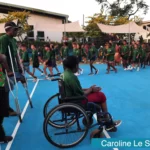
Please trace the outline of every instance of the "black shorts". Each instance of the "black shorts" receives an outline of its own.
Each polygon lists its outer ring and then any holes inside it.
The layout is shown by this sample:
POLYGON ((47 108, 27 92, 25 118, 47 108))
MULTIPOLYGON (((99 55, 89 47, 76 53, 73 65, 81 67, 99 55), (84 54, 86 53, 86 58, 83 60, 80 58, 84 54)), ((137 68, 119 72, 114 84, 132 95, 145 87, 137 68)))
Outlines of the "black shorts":
POLYGON ((57 66, 56 61, 57 60, 52 60, 52 67, 56 67, 57 66))
POLYGON ((39 68, 39 62, 38 64, 34 63, 33 64, 33 68, 39 68))
POLYGON ((52 61, 49 61, 46 63, 47 67, 53 67, 52 61))
POLYGON ((91 58, 90 57, 90 61, 95 61, 96 60, 96 56, 95 56, 91 58))

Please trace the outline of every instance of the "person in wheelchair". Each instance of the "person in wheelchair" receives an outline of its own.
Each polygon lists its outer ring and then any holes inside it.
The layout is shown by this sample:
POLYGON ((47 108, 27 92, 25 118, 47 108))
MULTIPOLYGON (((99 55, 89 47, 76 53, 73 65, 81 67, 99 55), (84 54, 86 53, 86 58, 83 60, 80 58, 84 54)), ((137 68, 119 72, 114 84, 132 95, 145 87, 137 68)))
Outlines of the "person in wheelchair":
MULTIPOLYGON (((64 68, 64 72, 61 77, 63 78, 65 89, 66 94, 65 92, 66 97, 84 96, 84 94, 87 98, 89 103, 91 103, 91 102, 96 104, 99 105, 103 113, 106 113, 105 118, 109 117, 108 112, 107 104, 106 101, 106 97, 104 93, 102 91, 101 93, 101 88, 96 86, 96 85, 91 86, 91 87, 86 89, 82 89, 80 82, 77 77, 73 74, 78 71, 78 60, 76 56, 68 56, 65 60, 64 58, 63 64, 64 68)), ((106 130, 110 130, 115 127, 119 126, 121 123, 121 121, 119 120, 115 121, 113 121, 113 123, 106 128, 106 130)), ((83 99, 82 103, 85 104, 85 102, 83 99)))

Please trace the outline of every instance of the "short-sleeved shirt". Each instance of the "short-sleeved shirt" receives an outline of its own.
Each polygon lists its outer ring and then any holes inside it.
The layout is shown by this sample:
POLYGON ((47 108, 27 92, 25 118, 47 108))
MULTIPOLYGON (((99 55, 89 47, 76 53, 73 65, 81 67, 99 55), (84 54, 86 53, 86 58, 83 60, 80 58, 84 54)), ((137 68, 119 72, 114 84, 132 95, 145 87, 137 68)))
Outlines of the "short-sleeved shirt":
POLYGON ((24 51, 22 57, 23 62, 26 63, 28 62, 29 64, 29 56, 27 51, 24 51))
POLYGON ((52 55, 51 59, 54 60, 56 60, 56 50, 54 48, 54 51, 53 49, 51 53, 52 55))
POLYGON ((77 77, 69 70, 65 70, 62 76, 61 76, 63 79, 65 85, 66 97, 79 96, 83 96, 84 94, 84 93, 81 86, 79 81, 77 77))
POLYGON ((8 46, 10 47, 10 51, 12 58, 13 65, 14 67, 14 71, 17 72, 18 72, 18 67, 15 59, 17 55, 17 44, 16 39, 15 39, 11 37, 6 34, 0 37, 0 54, 4 54, 7 58, 7 62, 10 70, 13 71, 12 69, 11 58, 9 54, 9 51, 8 46))
POLYGON ((139 50, 138 49, 134 49, 133 52, 133 61, 136 61, 137 59, 138 53, 139 55, 139 50))
POLYGON ((123 45, 125 46, 122 46, 121 50, 121 54, 125 60, 126 59, 127 59, 129 55, 129 51, 130 53, 129 48, 127 45, 123 45))
POLYGON ((110 48, 107 50, 107 60, 110 61, 114 61, 114 50, 110 48))
POLYGON ((94 58, 92 57, 96 57, 97 51, 97 50, 95 46, 93 46, 89 49, 88 54, 89 52, 89 59, 94 58))
POLYGON ((64 58, 68 57, 69 53, 69 48, 67 47, 63 49, 62 50, 62 57, 64 58))
POLYGON ((37 50, 32 50, 32 58, 33 64, 39 64, 38 54, 37 50))
POLYGON ((140 52, 140 58, 144 59, 146 56, 146 49, 144 49, 142 48, 140 52))
POLYGON ((46 55, 46 59, 49 61, 53 60, 52 59, 52 51, 47 51, 46 55))
POLYGON ((73 49, 73 55, 79 57, 80 56, 80 52, 79 49, 73 49))

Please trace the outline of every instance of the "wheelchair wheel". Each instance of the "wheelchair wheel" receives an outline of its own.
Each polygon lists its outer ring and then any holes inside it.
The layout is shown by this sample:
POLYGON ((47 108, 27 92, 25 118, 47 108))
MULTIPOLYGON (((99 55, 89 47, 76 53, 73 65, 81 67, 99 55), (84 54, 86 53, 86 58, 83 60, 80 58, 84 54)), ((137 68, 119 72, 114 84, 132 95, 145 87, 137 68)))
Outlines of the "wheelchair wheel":
POLYGON ((72 147, 76 145, 82 141, 84 139, 88 132, 89 126, 84 126, 82 122, 82 121, 84 117, 87 125, 89 124, 89 120, 87 115, 84 109, 78 105, 69 103, 65 103, 67 104, 62 104, 57 106, 49 112, 44 121, 43 128, 44 134, 47 140, 52 144, 57 147, 62 148, 67 148, 72 147), (52 122, 59 121, 60 127, 62 123, 63 128, 57 128, 51 124, 50 126, 49 121, 50 119, 51 121, 52 122), (70 115, 73 116, 76 121, 74 124, 70 124, 70 115), (64 120, 61 120, 62 116, 61 116, 63 112, 64 118, 64 120))
POLYGON ((59 94, 56 94, 54 95, 48 99, 44 106, 43 112, 44 118, 46 117, 50 110, 52 110, 55 106, 59 105, 59 99, 58 101, 59 97, 59 94))
MULTIPOLYGON (((51 110, 55 107, 59 105, 59 94, 55 94, 57 95, 54 95, 48 99, 49 100, 45 103, 43 111, 44 117, 45 118, 51 110)), ((53 122, 51 120, 47 121, 50 122, 48 123, 54 127, 59 128, 63 128, 64 126, 62 122, 60 123, 59 121, 53 122)), ((76 119, 74 118, 75 117, 70 115, 70 119, 69 124, 72 125, 76 122, 76 119)), ((64 118, 64 114, 62 112, 61 116, 61 120, 65 119, 64 118)))

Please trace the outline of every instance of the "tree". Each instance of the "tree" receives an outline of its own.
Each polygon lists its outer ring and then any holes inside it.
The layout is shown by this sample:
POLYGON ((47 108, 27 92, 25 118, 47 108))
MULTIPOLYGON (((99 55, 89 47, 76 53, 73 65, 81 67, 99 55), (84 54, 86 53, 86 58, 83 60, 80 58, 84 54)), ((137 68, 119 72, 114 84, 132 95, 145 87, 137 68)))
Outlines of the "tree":
POLYGON ((103 15, 102 11, 100 14, 95 14, 94 16, 90 17, 87 18, 91 19, 87 22, 88 24, 85 28, 85 29, 87 32, 87 34, 85 35, 92 37, 100 37, 102 34, 100 30, 97 25, 97 23, 100 23, 108 25, 119 25, 129 23, 131 20, 128 19, 128 17, 121 17, 109 16, 103 15))
POLYGON ((146 15, 149 9, 149 7, 146 3, 145 0, 117 0, 114 1, 110 0, 95 0, 101 5, 101 9, 105 11, 103 12, 108 15, 108 14, 112 16, 128 16, 129 20, 130 18, 130 17, 134 16, 136 13, 141 12, 141 14, 142 14, 146 15))
POLYGON ((18 32, 18 36, 20 36, 25 33, 29 32, 31 29, 27 22, 28 18, 29 18, 30 12, 22 11, 24 12, 9 12, 8 15, 5 15, 4 18, 0 18, 0 23, 5 23, 10 21, 14 21, 17 20, 17 23, 20 28, 18 32))

